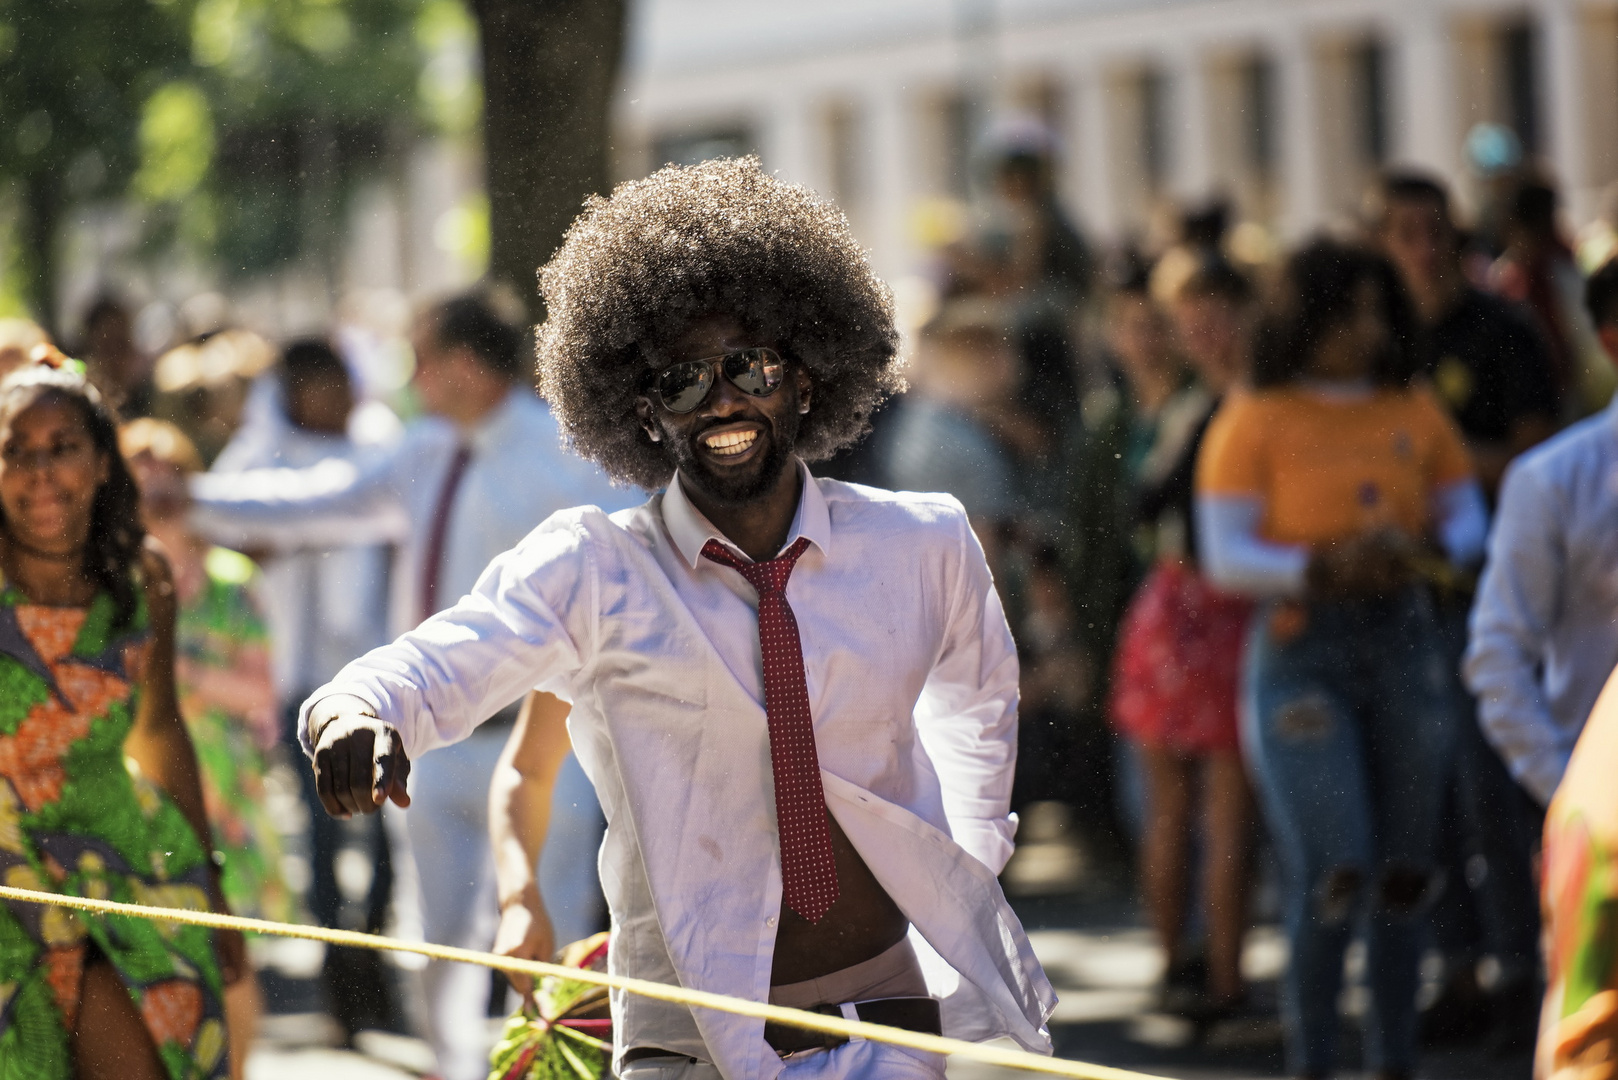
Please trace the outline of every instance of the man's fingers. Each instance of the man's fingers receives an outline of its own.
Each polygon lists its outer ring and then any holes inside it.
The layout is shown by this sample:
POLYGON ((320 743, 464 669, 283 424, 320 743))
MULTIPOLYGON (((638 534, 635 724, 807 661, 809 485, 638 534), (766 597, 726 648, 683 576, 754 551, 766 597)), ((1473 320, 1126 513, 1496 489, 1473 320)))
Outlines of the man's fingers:
POLYGON ((347 815, 336 795, 334 782, 333 753, 330 748, 316 750, 314 765, 316 776, 317 793, 323 807, 329 815, 336 817, 347 815))
POLYGON ((409 769, 409 759, 400 746, 398 736, 389 730, 377 741, 373 761, 374 784, 371 793, 373 805, 380 806, 390 799, 402 807, 408 807, 410 801, 406 786, 409 769))
POLYGON ((375 781, 375 748, 377 744, 375 733, 364 728, 352 733, 346 740, 345 752, 338 763, 341 770, 346 764, 346 790, 340 793, 350 813, 368 813, 374 811, 376 805, 373 799, 373 785, 375 781))
POLYGON ((519 996, 526 1000, 530 998, 533 990, 533 980, 531 976, 521 972, 509 971, 505 973, 512 988, 519 996))
POLYGON ((394 784, 389 792, 389 796, 395 804, 403 808, 408 808, 411 804, 411 798, 407 789, 407 782, 411 767, 410 760, 401 749, 397 756, 398 766, 394 784))

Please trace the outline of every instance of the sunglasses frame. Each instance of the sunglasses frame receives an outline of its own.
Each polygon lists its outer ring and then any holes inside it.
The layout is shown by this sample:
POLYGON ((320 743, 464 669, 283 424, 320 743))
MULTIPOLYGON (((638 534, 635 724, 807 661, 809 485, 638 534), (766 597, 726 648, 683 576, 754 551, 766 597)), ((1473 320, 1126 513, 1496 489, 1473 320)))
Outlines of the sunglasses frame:
POLYGON ((763 345, 671 364, 648 375, 648 391, 655 396, 665 410, 676 415, 683 415, 696 411, 708 400, 721 377, 751 397, 766 398, 774 394, 786 381, 787 359, 775 349, 763 345), (676 409, 660 387, 661 378, 671 371, 690 367, 703 364, 708 382, 700 397, 688 408, 676 409), (740 385, 729 373, 729 363, 732 359, 760 353, 765 354, 766 365, 771 359, 781 367, 781 379, 761 393, 756 393, 740 385))

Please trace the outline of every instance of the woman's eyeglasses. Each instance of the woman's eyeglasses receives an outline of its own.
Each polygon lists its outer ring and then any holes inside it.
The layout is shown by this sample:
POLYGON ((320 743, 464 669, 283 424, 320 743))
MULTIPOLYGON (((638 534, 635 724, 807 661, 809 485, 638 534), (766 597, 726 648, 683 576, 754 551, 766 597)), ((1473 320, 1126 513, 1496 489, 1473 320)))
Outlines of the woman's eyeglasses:
POLYGON ((754 397, 767 397, 779 388, 784 378, 787 363, 771 348, 757 347, 711 357, 676 363, 655 373, 651 379, 651 387, 667 410, 677 414, 688 413, 700 407, 710 394, 716 381, 716 370, 722 369, 725 378, 738 389, 754 397))

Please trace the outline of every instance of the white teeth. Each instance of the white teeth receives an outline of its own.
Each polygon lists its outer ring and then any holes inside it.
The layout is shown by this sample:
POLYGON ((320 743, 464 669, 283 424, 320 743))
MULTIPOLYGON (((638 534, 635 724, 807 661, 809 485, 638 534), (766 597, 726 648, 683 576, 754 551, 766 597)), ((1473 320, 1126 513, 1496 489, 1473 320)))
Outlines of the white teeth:
POLYGON ((713 453, 723 456, 730 456, 742 453, 756 440, 758 432, 754 431, 736 431, 708 436, 704 440, 705 446, 713 453))

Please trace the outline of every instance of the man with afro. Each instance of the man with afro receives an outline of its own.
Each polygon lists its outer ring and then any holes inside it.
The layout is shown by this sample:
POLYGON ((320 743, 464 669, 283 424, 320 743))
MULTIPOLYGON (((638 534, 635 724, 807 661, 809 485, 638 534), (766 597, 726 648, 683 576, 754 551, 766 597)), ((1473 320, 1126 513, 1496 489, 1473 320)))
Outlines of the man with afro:
MULTIPOLYGON (((815 477, 807 466, 858 440, 883 397, 901 387, 891 298, 835 208, 744 159, 671 167, 591 201, 539 278, 549 317, 538 333, 539 382, 572 446, 619 481, 655 492, 644 506, 610 515, 590 506, 556 514, 490 566, 472 594, 395 642, 352 663, 304 704, 303 724, 325 806, 334 814, 370 813, 390 798, 405 806, 409 758, 461 739, 499 704, 536 687, 573 704, 566 727, 608 814, 600 867, 612 918, 611 970, 645 979, 971 1039, 1006 1037, 1045 1053, 1053 993, 995 879, 1011 852, 1015 819, 1007 812, 1016 745, 1017 659, 983 553, 953 497, 880 491, 815 477)), ((615 1071, 624 1078, 943 1077, 942 1058, 614 992, 615 1071)), ((547 956, 553 945, 537 891, 510 875, 508 852, 501 945, 517 955, 547 956)), ((562 711, 532 708, 524 738, 557 740, 562 711)), ((524 873, 530 876, 539 839, 526 837, 524 873)))

